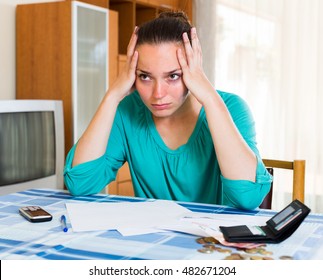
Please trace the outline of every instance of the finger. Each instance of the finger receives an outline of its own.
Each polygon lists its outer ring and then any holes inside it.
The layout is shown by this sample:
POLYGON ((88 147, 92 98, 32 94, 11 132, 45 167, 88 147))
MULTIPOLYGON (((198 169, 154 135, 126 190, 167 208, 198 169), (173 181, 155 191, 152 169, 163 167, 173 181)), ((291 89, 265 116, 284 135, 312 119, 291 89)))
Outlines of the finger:
POLYGON ((178 49, 177 52, 177 57, 180 65, 183 71, 183 72, 187 69, 188 65, 185 57, 182 51, 182 49, 178 49))
POLYGON ((200 50, 200 45, 199 40, 197 36, 196 28, 194 27, 192 28, 191 29, 191 38, 193 51, 200 50))
POLYGON ((196 29, 194 26, 191 30, 191 35, 192 45, 193 53, 195 54, 195 58, 197 63, 201 64, 202 58, 202 51, 200 43, 197 34, 196 29))
POLYGON ((129 63, 130 61, 132 56, 133 56, 135 49, 137 41, 137 33, 138 27, 136 26, 133 32, 128 45, 127 50, 127 56, 129 63))
POLYGON ((185 50, 186 56, 188 60, 189 63, 190 59, 192 59, 193 55, 193 51, 191 46, 190 41, 186 32, 184 32, 183 35, 184 48, 185 50))
POLYGON ((136 72, 138 59, 139 55, 138 51, 134 51, 134 53, 132 57, 131 62, 129 66, 129 73, 131 76, 133 80, 133 83, 131 87, 129 92, 133 92, 136 88, 135 86, 136 80, 136 72))
POLYGON ((137 64, 138 60, 138 55, 139 57, 138 51, 134 51, 133 55, 131 59, 129 69, 132 73, 136 71, 137 64))

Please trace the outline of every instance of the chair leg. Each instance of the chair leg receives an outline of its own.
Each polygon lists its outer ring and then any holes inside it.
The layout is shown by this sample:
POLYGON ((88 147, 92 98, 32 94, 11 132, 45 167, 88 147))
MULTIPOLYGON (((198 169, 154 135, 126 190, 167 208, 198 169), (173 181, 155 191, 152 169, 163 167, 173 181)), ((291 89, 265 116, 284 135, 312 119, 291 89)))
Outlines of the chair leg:
POLYGON ((293 200, 296 199, 304 203, 305 183, 305 160, 295 160, 294 163, 293 182, 294 180, 293 195, 293 200))

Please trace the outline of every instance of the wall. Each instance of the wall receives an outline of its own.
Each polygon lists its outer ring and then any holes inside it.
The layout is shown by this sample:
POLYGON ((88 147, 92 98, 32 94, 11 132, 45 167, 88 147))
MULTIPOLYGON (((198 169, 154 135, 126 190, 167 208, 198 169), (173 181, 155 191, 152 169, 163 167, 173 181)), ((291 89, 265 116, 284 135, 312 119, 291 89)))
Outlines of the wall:
POLYGON ((58 2, 58 0, 0 0, 0 66, 0 99, 15 99, 15 13, 16 5, 21 4, 33 3, 44 2, 58 2))

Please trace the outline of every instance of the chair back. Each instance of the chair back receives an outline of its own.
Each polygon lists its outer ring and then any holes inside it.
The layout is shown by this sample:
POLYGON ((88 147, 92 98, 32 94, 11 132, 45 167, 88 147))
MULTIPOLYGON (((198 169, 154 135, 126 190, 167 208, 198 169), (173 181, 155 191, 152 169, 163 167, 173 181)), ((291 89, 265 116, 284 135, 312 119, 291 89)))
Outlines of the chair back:
MULTIPOLYGON (((292 200, 298 199, 299 201, 304 202, 305 196, 305 160, 301 160, 285 161, 281 160, 263 159, 264 164, 267 168, 268 172, 274 176, 274 169, 285 169, 293 171, 293 181, 292 200)), ((273 180, 270 191, 265 198, 262 203, 259 207, 263 209, 272 209, 272 202, 273 188, 274 180, 273 180)))

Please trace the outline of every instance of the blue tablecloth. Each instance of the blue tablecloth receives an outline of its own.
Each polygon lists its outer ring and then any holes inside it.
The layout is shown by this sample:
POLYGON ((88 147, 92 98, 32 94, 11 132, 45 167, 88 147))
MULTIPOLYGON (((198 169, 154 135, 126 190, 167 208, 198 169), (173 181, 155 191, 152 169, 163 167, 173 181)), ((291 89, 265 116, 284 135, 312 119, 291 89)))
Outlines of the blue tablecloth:
MULTIPOLYGON (((67 233, 63 232, 59 220, 60 216, 66 213, 65 202, 104 202, 108 203, 129 202, 138 202, 145 201, 145 199, 100 194, 91 196, 73 197, 68 193, 60 190, 40 189, 32 189, 27 191, 0 196, 0 259, 28 259, 83 260, 92 259, 133 260, 169 260, 198 259, 202 260, 223 259, 233 253, 242 253, 239 249, 231 248, 227 251, 215 251, 209 254, 204 254, 198 251, 203 246, 196 242, 197 236, 176 232, 164 232, 124 237, 116 231, 73 232, 70 228, 67 233), (19 208, 28 205, 37 205, 42 207, 53 215, 53 221, 42 223, 30 223, 17 213, 19 208)), ((270 253, 270 258, 277 259, 287 256, 297 259, 323 259, 323 215, 311 213, 299 228, 290 238, 279 244, 267 244, 265 248, 270 253)), ((222 206, 179 202, 179 204, 195 212, 242 214, 268 216, 269 219, 275 212, 268 210, 260 210, 246 211, 222 206)), ((221 245, 216 245, 222 248, 227 248, 221 245)))

